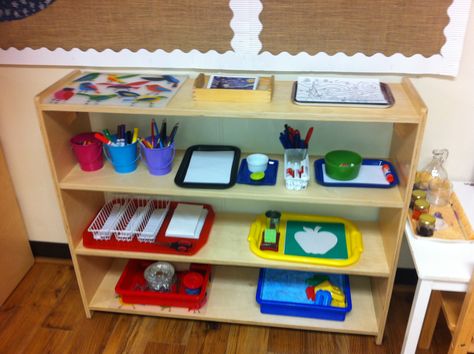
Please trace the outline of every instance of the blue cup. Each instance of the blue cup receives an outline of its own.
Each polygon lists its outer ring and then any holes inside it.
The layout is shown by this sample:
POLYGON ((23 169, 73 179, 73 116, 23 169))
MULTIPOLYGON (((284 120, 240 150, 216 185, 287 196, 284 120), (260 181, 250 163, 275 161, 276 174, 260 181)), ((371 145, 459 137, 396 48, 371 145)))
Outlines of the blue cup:
POLYGON ((129 144, 122 146, 118 146, 104 145, 104 152, 107 159, 114 167, 115 171, 118 173, 129 173, 135 171, 138 165, 139 156, 137 147, 138 145, 136 141, 135 143, 129 144))

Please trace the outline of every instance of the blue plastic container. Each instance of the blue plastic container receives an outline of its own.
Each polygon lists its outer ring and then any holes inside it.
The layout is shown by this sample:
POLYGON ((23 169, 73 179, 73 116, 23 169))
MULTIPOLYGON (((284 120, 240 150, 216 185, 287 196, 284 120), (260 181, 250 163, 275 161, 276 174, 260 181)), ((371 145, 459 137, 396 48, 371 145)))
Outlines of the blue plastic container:
POLYGON ((273 269, 272 269, 261 269, 259 279, 256 297, 256 301, 260 304, 260 313, 302 317, 316 318, 337 321, 344 321, 347 314, 352 308, 349 280, 348 275, 328 274, 273 269), (315 275, 327 275, 332 284, 339 287, 345 294, 346 307, 340 307, 316 305, 314 300, 307 299, 306 294, 307 285, 305 281, 315 275))
POLYGON ((139 156, 137 146, 137 142, 132 144, 128 144, 124 146, 116 146, 104 145, 106 158, 111 162, 114 168, 117 173, 128 173, 132 172, 136 170, 138 164, 139 156))

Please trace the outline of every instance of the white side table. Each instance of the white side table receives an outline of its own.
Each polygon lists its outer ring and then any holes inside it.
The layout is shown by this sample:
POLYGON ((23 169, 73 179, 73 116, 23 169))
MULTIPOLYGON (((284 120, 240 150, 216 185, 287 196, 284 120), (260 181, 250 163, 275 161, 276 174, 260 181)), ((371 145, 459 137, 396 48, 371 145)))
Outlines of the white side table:
MULTIPOLYGON (((474 241, 458 242, 452 242, 438 241, 434 239, 426 239, 415 237, 407 220, 405 232, 418 277, 418 281, 401 352, 405 354, 415 353, 426 311, 432 290, 440 290, 465 292, 474 268, 474 241)), ((474 186, 460 182, 453 182, 454 190, 471 224, 474 225, 474 186)))

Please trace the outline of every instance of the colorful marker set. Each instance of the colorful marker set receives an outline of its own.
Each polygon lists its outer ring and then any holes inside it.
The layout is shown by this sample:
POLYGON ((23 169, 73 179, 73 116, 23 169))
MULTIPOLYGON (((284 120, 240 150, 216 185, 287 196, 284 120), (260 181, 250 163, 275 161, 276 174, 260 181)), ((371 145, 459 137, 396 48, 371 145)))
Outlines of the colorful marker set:
POLYGON ((122 147, 127 145, 136 143, 138 139, 138 128, 133 128, 133 135, 131 130, 126 130, 126 124, 122 124, 117 126, 117 132, 114 138, 108 129, 103 129, 103 134, 97 133, 93 136, 105 144, 116 147, 122 147))
POLYGON ((303 141, 301 138, 300 130, 294 129, 287 124, 285 124, 285 128, 283 132, 280 133, 279 139, 284 149, 299 148, 307 149, 310 140, 313 133, 314 128, 310 127, 303 141))
POLYGON ((179 125, 177 122, 173 127, 169 136, 167 134, 167 124, 166 119, 163 119, 160 130, 155 120, 156 119, 152 119, 150 124, 151 134, 150 140, 145 139, 141 139, 141 142, 148 148, 154 149, 167 147, 171 145, 174 141, 179 125))

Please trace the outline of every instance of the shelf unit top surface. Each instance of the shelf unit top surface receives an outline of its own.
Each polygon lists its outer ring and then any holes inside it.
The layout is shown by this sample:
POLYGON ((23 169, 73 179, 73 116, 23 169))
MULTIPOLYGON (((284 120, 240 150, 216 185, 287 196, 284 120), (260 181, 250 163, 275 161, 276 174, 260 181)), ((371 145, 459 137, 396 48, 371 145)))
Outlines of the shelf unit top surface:
MULTIPOLYGON (((271 103, 238 103, 193 101, 193 78, 189 78, 177 92, 165 108, 156 108, 97 105, 85 105, 57 104, 46 102, 47 98, 55 91, 81 74, 81 72, 76 71, 48 88, 38 95, 37 100, 40 109, 46 111, 62 111, 135 114, 181 116, 200 116, 226 118, 247 118, 264 119, 338 121, 365 122, 410 123, 419 123, 422 115, 417 110, 412 100, 417 99, 409 96, 402 83, 389 83, 390 88, 395 99, 395 104, 389 108, 371 108, 304 106, 293 104, 291 100, 293 81, 276 81, 271 103)), ((424 108, 423 102, 417 102, 419 106, 424 108)))
POLYGON ((196 254, 192 256, 187 256, 141 252, 133 252, 117 250, 106 250, 85 248, 81 240, 74 251, 77 255, 123 258, 146 259, 153 259, 165 261, 188 262, 263 268, 263 267, 311 271, 322 271, 332 273, 340 273, 384 277, 389 276, 390 272, 380 231, 374 222, 354 222, 362 234, 364 249, 358 262, 346 267, 336 267, 290 262, 275 261, 259 257, 250 251, 247 239, 251 224, 256 217, 250 214, 217 213, 209 238, 205 246, 196 254))
POLYGON ((277 182, 275 186, 256 186, 241 184, 236 184, 228 189, 209 189, 183 188, 176 185, 173 181, 183 157, 183 152, 177 151, 171 172, 164 176, 152 176, 141 162, 136 171, 130 174, 120 174, 116 173, 110 163, 106 162, 101 170, 90 172, 83 172, 77 164, 59 183, 61 189, 149 194, 165 196, 199 197, 212 198, 230 198, 249 200, 282 201, 281 202, 344 205, 352 205, 374 207, 387 207, 400 208, 404 205, 400 191, 397 186, 388 189, 368 188, 324 187, 315 182, 313 165, 315 158, 310 159, 311 173, 310 171, 311 180, 306 190, 300 191, 294 191, 286 189, 283 174, 283 160, 281 156, 270 156, 279 161, 279 166, 277 182))
POLYGON ((314 330, 320 330, 373 335, 377 335, 378 329, 369 279, 357 277, 350 279, 353 308, 346 316, 345 321, 332 321, 299 317, 261 314, 258 304, 255 299, 258 276, 258 269, 230 267, 214 267, 208 301, 199 311, 189 311, 185 308, 165 308, 158 306, 133 304, 129 305, 122 303, 115 293, 114 289, 125 264, 122 260, 116 260, 106 274, 89 305, 91 310, 156 316, 237 323, 314 330))

